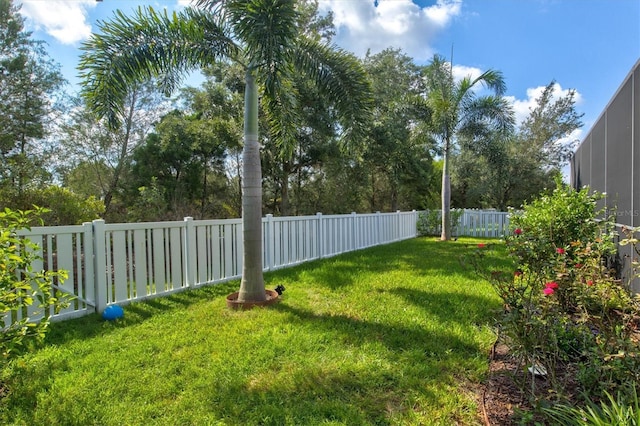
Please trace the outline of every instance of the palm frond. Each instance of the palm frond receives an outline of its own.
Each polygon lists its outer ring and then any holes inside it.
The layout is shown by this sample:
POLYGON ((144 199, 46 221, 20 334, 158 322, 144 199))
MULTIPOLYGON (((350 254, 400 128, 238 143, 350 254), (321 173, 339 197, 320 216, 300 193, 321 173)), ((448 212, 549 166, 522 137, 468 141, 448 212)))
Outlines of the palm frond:
POLYGON ((224 0, 192 0, 192 4, 196 7, 201 8, 205 10, 213 10, 223 5, 227 2, 224 0))
POLYGON ((299 40, 293 59, 294 67, 298 72, 308 75, 334 105, 342 128, 344 142, 351 143, 358 140, 364 134, 366 126, 370 119, 373 102, 370 82, 360 61, 351 54, 334 46, 321 43, 311 39, 306 38, 299 40))
POLYGON ((500 96, 504 95, 506 91, 506 84, 503 77, 502 73, 500 71, 492 70, 488 70, 483 73, 472 82, 472 86, 478 83, 482 84, 489 89, 493 91, 495 95, 500 96))
POLYGON ((279 83, 279 90, 276 92, 262 98, 262 104, 268 120, 270 136, 276 143, 276 145, 279 149, 279 154, 282 158, 287 159, 291 157, 295 148, 295 137, 297 126, 299 122, 297 103, 298 93, 291 80, 286 79, 279 83))
POLYGON ((237 38, 243 43, 246 56, 252 59, 251 66, 255 68, 264 86, 266 96, 275 95, 282 78, 286 76, 288 69, 287 65, 290 61, 291 47, 295 42, 298 32, 297 24, 298 18, 294 0, 246 0, 242 1, 229 2, 224 5, 228 10, 228 18, 237 38))
POLYGON ((514 112, 511 104, 503 96, 481 96, 473 99, 466 107, 464 117, 464 121, 460 126, 468 127, 476 123, 480 123, 497 131, 504 132, 510 131, 514 128, 515 124, 514 112))
POLYGON ((133 16, 127 16, 118 10, 111 21, 98 23, 101 33, 93 35, 82 47, 83 51, 79 65, 83 88, 82 93, 90 109, 100 117, 107 117, 110 126, 117 127, 121 120, 123 98, 132 85, 157 77, 164 91, 168 93, 175 89, 186 72, 212 63, 218 59, 237 55, 237 46, 228 35, 228 31, 212 13, 189 8, 181 12, 170 15, 165 11, 161 14, 149 7, 138 9, 133 16))

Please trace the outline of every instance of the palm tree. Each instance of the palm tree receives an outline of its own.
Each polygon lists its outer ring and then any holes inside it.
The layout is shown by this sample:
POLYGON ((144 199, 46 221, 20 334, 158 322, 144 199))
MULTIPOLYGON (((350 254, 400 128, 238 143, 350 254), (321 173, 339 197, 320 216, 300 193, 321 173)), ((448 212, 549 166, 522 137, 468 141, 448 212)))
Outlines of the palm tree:
POLYGON ((353 56, 335 47, 306 36, 297 25, 298 17, 295 0, 195 0, 194 6, 172 14, 159 13, 150 7, 140 9, 130 18, 118 10, 112 20, 100 24, 101 34, 94 34, 84 45, 79 67, 83 81, 83 94, 89 108, 101 117, 106 117, 111 126, 118 126, 123 115, 122 102, 129 88, 142 81, 156 78, 165 93, 174 92, 185 73, 224 60, 237 62, 245 71, 245 95, 242 194, 243 242, 243 271, 238 302, 264 301, 266 297, 263 276, 262 251, 262 199, 260 149, 258 130, 258 110, 260 101, 268 119, 271 135, 285 152, 291 146, 297 123, 295 87, 291 83, 295 73, 302 73, 310 77, 321 90, 333 100, 345 141, 357 139, 363 129, 370 103, 370 86, 360 62, 353 56))
POLYGON ((445 241, 451 239, 450 218, 451 192, 449 162, 452 148, 458 136, 472 137, 486 134, 489 128, 507 131, 514 127, 513 109, 503 96, 506 88, 502 75, 499 71, 489 70, 474 79, 468 76, 456 82, 453 77, 452 65, 441 56, 435 55, 426 69, 426 79, 427 87, 426 104, 431 116, 428 126, 429 132, 439 141, 443 157, 442 184, 442 225, 441 240, 445 241), (480 84, 493 91, 494 95, 478 96, 474 90, 480 84))

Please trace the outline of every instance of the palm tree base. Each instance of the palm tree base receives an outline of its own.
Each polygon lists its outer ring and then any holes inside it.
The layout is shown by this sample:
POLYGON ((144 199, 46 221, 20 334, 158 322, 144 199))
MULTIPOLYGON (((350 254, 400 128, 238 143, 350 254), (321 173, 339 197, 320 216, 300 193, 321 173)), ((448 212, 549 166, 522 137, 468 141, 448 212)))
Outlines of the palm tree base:
POLYGON ((239 292, 235 292, 230 294, 226 297, 226 303, 227 307, 236 310, 246 310, 251 309, 257 306, 268 306, 277 303, 279 300, 279 294, 274 290, 269 290, 265 290, 266 296, 266 300, 262 301, 238 301, 239 292))

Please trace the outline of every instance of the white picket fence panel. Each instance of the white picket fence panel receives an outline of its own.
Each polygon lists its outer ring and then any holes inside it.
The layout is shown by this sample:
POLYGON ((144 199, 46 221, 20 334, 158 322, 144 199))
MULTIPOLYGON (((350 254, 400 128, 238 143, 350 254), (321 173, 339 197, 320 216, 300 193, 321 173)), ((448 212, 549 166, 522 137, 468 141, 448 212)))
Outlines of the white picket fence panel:
MULTIPOLYGON (((59 289, 76 297, 69 307, 51 318, 64 319, 101 311, 110 304, 122 304, 170 294, 187 289, 240 278, 242 273, 242 219, 216 220, 196 220, 186 218, 182 221, 147 223, 108 224, 101 220, 75 226, 41 227, 18 231, 20 235, 40 245, 42 260, 33 265, 36 270, 69 270, 69 278, 60 285, 59 289)), ((317 215, 296 217, 275 217, 269 214, 263 220, 263 270, 268 271, 291 266, 313 260, 416 237, 417 211, 407 212, 336 215, 317 215)), ((509 224, 505 213, 470 211, 461 219, 457 235, 499 237, 509 224)), ((18 316, 34 317, 34 311, 18 313, 18 316)), ((11 318, 4 318, 6 325, 11 318)))
POLYGON ((469 209, 464 209, 461 217, 457 225, 454 230, 454 234, 461 236, 482 237, 499 238, 505 235, 509 229, 509 212, 490 211, 469 209))

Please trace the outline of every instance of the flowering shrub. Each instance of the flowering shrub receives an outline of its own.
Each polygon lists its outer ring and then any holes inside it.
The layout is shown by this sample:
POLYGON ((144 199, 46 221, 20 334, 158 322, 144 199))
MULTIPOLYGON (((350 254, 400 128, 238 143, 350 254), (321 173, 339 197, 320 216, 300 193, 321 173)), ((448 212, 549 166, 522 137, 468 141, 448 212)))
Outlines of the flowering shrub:
MULTIPOLYGON (((543 397, 561 398, 566 380, 577 376, 581 390, 597 399, 607 392, 624 394, 640 382, 640 345, 638 341, 640 322, 640 299, 632 296, 625 285, 619 281, 603 260, 615 251, 613 225, 609 220, 598 221, 597 201, 601 195, 588 193, 586 189, 578 191, 560 185, 555 191, 525 206, 521 212, 512 216, 512 233, 503 239, 512 262, 509 269, 486 269, 486 258, 489 250, 477 248, 470 258, 475 267, 491 282, 504 303, 504 311, 499 321, 500 338, 509 346, 511 353, 519 358, 524 366, 542 366, 547 373, 546 377, 554 392, 543 397)), ((535 393, 536 380, 528 373, 521 377, 523 390, 530 389, 532 399, 537 400, 540 396, 535 393)), ((622 243, 635 245, 639 241, 630 235, 622 243)), ((640 259, 640 251, 634 246, 635 252, 640 259)), ((626 230, 632 233, 638 230, 626 230)))
MULTIPOLYGON (((557 187, 552 193, 544 195, 529 204, 525 204, 518 212, 511 210, 510 221, 513 228, 513 234, 505 237, 510 251, 520 265, 537 273, 548 273, 553 268, 556 259, 555 255, 566 255, 568 260, 573 260, 575 255, 574 244, 578 243, 584 246, 599 236, 602 231, 601 223, 597 220, 603 216, 605 210, 597 209, 598 201, 603 198, 602 194, 596 193, 589 194, 587 187, 577 192, 561 182, 557 182, 557 187)), ((610 243, 609 250, 615 250, 614 246, 610 243)))

